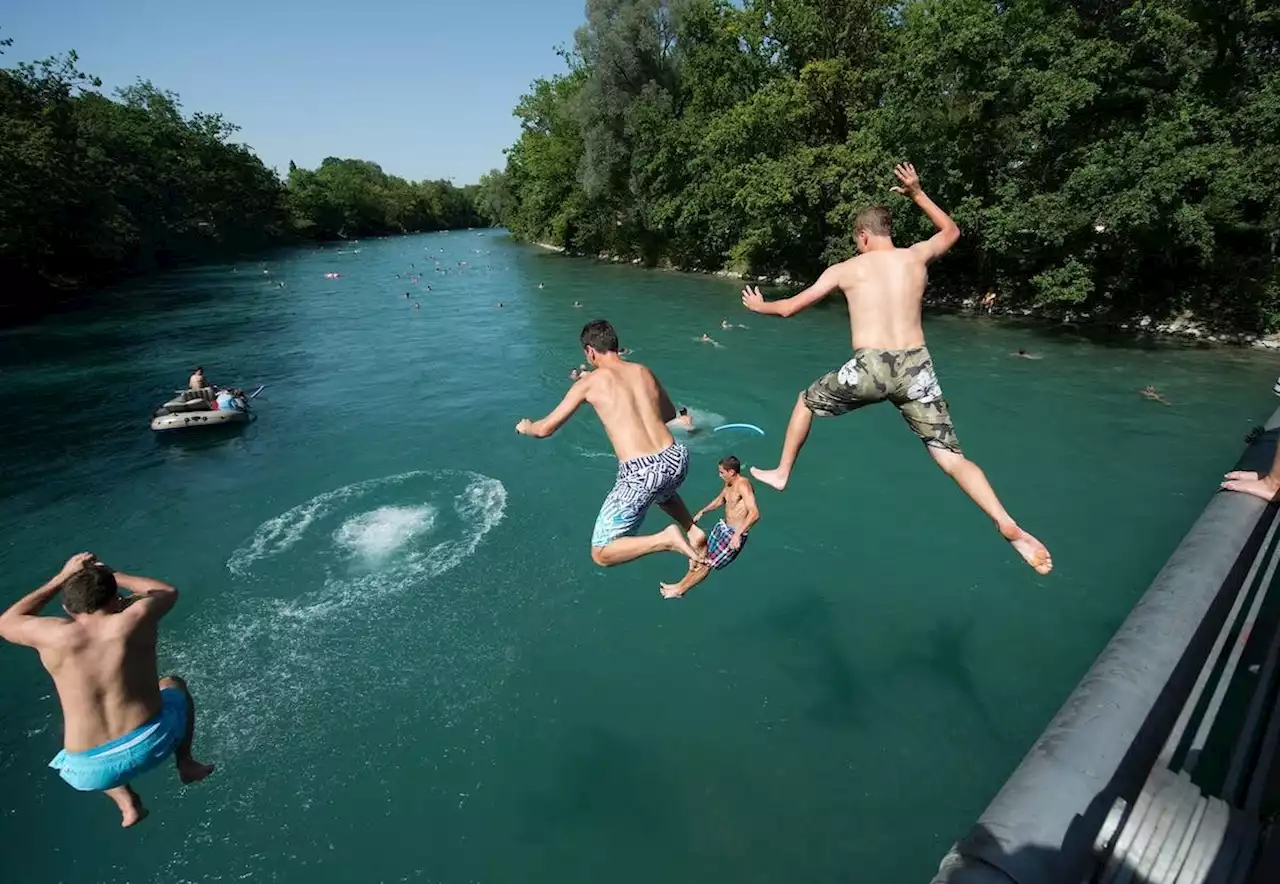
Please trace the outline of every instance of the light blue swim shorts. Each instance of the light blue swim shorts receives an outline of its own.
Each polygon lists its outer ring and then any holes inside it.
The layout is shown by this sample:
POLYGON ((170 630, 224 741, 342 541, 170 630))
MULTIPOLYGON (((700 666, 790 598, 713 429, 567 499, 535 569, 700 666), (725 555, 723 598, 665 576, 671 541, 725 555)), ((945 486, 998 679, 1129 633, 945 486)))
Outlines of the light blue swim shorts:
POLYGON ((641 526, 648 508, 654 503, 664 503, 677 493, 687 474, 689 462, 689 452, 681 443, 674 443, 663 451, 622 462, 619 466, 616 483, 605 500, 594 527, 591 544, 593 548, 603 547, 619 537, 636 535, 641 526))
POLYGON ((101 791, 121 785, 158 765, 171 755, 184 736, 188 719, 188 705, 185 692, 178 688, 161 689, 162 710, 158 715, 124 736, 82 752, 60 751, 48 765, 59 771, 62 778, 75 789, 82 791, 101 791))

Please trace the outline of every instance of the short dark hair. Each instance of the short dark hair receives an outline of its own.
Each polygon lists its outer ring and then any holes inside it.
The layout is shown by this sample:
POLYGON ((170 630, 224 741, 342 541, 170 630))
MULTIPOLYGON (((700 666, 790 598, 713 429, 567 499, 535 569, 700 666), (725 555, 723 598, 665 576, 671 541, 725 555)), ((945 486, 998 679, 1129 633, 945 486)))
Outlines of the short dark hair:
POLYGON ((892 236, 892 215, 887 208, 880 206, 872 206, 861 211, 857 216, 854 223, 854 234, 864 231, 874 236, 892 236))
POLYGON ((64 608, 69 612, 74 614, 95 612, 104 608, 114 599, 118 597, 118 586, 113 572, 108 568, 100 564, 86 564, 82 569, 74 574, 64 582, 61 589, 64 608))
POLYGON ((193 373, 196 373, 203 372, 203 367, 201 366, 196 366, 193 371, 193 373))
POLYGON ((737 473, 741 473, 741 462, 736 456, 730 455, 723 458, 719 461, 719 465, 725 469, 737 473))
POLYGON ((678 410, 678 415, 683 416, 688 414, 688 407, 680 407, 678 410))
POLYGON ((589 321, 584 327, 581 334, 581 343, 584 350, 590 347, 601 353, 618 352, 619 348, 619 342, 617 334, 613 327, 608 321, 601 319, 589 321))

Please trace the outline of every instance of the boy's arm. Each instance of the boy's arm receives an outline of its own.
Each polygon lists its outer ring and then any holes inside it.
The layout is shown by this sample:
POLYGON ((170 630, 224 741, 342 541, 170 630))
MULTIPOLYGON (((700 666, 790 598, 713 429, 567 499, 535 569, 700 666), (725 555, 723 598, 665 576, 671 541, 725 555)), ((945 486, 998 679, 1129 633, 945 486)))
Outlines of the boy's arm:
POLYGON ((815 283, 792 297, 773 301, 766 301, 758 287, 747 287, 742 291, 742 304, 752 311, 759 314, 789 317, 812 306, 836 289, 839 283, 839 265, 833 265, 825 270, 815 283))
POLYGON ((960 230, 952 218, 923 192, 917 173, 912 164, 906 163, 895 166, 894 173, 902 185, 891 188, 895 192, 909 198, 923 211, 939 231, 929 239, 911 246, 910 250, 927 263, 939 258, 952 248, 960 237, 960 230))
POLYGON ((39 648, 50 629, 57 629, 64 623, 57 618, 45 618, 40 616, 40 611, 56 596, 67 579, 95 559, 91 553, 80 553, 70 558, 60 572, 39 588, 27 594, 0 614, 0 638, 15 644, 39 648))
POLYGON ((515 426, 518 434, 539 438, 544 438, 550 436, 571 417, 585 400, 587 387, 591 379, 590 374, 574 383, 558 406, 546 418, 536 421, 524 418, 515 426))
POLYGON ((715 510, 724 504, 725 492, 722 490, 718 496, 711 502, 698 511, 693 517, 693 520, 696 524, 707 512, 715 510))

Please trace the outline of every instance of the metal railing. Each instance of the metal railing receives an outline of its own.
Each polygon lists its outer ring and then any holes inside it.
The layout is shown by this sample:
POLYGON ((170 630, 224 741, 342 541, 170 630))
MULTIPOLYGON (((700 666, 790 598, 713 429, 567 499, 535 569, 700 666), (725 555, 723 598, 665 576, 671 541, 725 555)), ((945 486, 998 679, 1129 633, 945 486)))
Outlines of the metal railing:
MULTIPOLYGON (((1280 688, 1280 630, 1271 638, 1264 661, 1248 674, 1249 701, 1243 715, 1224 713, 1224 700, 1242 689, 1240 662, 1262 614, 1280 591, 1272 588, 1280 558, 1280 525, 1276 508, 1248 495, 1225 492, 1214 497, 1097 660, 968 835, 945 856, 933 884, 1278 884, 1280 877, 1258 878, 1264 828, 1263 801, 1275 799, 1280 733, 1277 693, 1280 688), (1193 778, 1217 726, 1230 731, 1230 752, 1225 776, 1205 793, 1193 778)), ((1239 468, 1266 471, 1270 466, 1280 426, 1278 410, 1263 435, 1248 446, 1239 468)))

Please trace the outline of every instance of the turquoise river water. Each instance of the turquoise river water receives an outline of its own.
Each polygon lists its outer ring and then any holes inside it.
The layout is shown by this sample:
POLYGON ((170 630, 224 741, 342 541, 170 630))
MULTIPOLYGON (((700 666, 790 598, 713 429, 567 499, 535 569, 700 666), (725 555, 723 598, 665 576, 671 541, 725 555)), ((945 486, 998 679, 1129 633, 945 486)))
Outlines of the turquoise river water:
POLYGON ((1271 405, 1275 359, 1248 351, 1092 343, 1077 334, 945 315, 927 317, 927 333, 962 441, 1018 519, 1052 548, 1056 572, 1035 576, 937 469, 889 405, 818 423, 786 495, 759 489, 763 518, 739 561, 679 601, 663 601, 657 582, 680 577, 683 562, 666 554, 604 572, 589 562, 590 527, 615 469, 601 428, 587 410, 548 441, 517 437, 516 420, 546 414, 567 387, 582 322, 603 315, 702 425, 750 421, 767 436, 695 433, 685 499, 695 509, 716 495, 719 455, 772 466, 796 391, 848 357, 848 330, 840 304, 784 321, 745 314, 731 282, 574 260, 515 244, 499 232, 462 231, 309 249, 156 277, 100 293, 90 306, 0 334, 0 398, 4 415, 0 566, 11 599, 39 584, 82 548, 123 569, 174 581, 183 598, 162 626, 161 668, 187 677, 199 705, 197 756, 220 765, 209 781, 182 789, 167 766, 137 781, 153 816, 126 833, 107 798, 73 792, 45 766, 60 746, 60 713, 34 652, 0 648, 0 837, 7 846, 3 879, 18 882, 647 882, 922 882, 1007 776, 1177 543, 1271 405), (173 442, 153 437, 146 419, 198 362, 216 383, 267 387, 243 432, 173 442), (1168 407, 1136 395, 1149 382, 1165 393, 1168 407), (1010 358, 1022 346, 1043 359, 1010 358))

